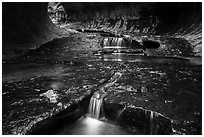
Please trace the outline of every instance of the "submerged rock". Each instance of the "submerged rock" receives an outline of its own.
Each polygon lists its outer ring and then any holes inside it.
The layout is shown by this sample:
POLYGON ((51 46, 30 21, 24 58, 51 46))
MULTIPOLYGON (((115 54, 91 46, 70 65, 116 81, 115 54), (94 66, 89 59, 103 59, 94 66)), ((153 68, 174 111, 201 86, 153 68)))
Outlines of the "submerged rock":
POLYGON ((57 103, 58 94, 57 93, 55 90, 48 90, 47 92, 40 94, 40 96, 44 96, 44 97, 48 98, 51 103, 57 103))

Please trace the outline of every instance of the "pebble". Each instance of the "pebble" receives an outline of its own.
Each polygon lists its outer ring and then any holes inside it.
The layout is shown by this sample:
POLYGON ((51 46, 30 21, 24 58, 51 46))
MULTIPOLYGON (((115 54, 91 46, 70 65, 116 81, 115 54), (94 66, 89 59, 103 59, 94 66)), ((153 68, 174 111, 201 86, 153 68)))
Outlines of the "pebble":
POLYGON ((63 104, 60 102, 57 104, 57 106, 62 107, 63 104))
POLYGON ((40 89, 35 89, 35 91, 40 91, 40 89))
POLYGON ((49 99, 51 103, 56 103, 57 101, 58 96, 56 92, 57 91, 52 90, 48 90, 47 92, 40 94, 40 96, 44 96, 48 98, 49 99))
POLYGON ((141 90, 142 94, 143 93, 147 92, 147 88, 146 87, 142 87, 141 90))

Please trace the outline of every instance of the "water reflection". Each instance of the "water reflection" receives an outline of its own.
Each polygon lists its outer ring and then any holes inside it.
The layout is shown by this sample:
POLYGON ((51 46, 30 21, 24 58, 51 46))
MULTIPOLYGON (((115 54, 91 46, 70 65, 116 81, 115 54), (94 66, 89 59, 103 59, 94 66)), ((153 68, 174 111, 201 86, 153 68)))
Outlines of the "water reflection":
POLYGON ((106 61, 119 61, 119 62, 123 61, 122 58, 121 54, 119 53, 113 56, 107 55, 105 55, 103 56, 103 60, 106 61), (112 58, 111 59, 111 57, 112 57, 112 58))
POLYGON ((129 53, 107 53, 109 54, 105 54, 98 57, 99 60, 107 61, 124 62, 122 61, 127 62, 141 62, 151 64, 155 63, 166 64, 191 64, 193 63, 188 60, 188 59, 172 57, 152 57, 144 56, 144 54, 143 53, 139 54, 129 53))
MULTIPOLYGON (((39 118, 39 114, 43 114, 45 118, 55 113, 57 102, 61 102, 67 106, 73 102, 77 102, 85 94, 89 93, 89 89, 100 81, 111 75, 111 71, 116 71, 119 69, 123 69, 127 70, 121 78, 121 80, 116 83, 114 88, 108 88, 111 95, 108 95, 108 101, 123 104, 132 104, 159 112, 173 119, 175 119, 180 122, 175 123, 175 129, 188 134, 196 133, 200 132, 200 124, 202 116, 202 65, 198 66, 198 63, 192 65, 192 63, 187 60, 172 58, 163 58, 149 57, 120 53, 100 55, 98 61, 93 58, 88 58, 85 62, 83 59, 87 56, 80 56, 79 60, 84 63, 80 66, 74 65, 67 63, 55 65, 51 67, 47 65, 38 69, 34 68, 35 72, 27 69, 21 70, 21 73, 10 74, 11 80, 2 84, 3 89, 2 93, 3 97, 3 126, 8 129, 12 129, 12 134, 22 134, 33 124, 33 117, 39 118), (26 73, 37 77, 29 77, 26 79, 18 82, 12 81, 14 76, 19 79, 19 77, 25 76, 26 73), (187 125, 181 121, 195 121, 194 123, 187 125)), ((77 126, 66 128, 66 133, 71 134, 68 129, 71 128, 71 129, 75 128, 75 134, 81 134, 86 131, 84 134, 118 134, 119 131, 112 130, 108 133, 106 130, 113 126, 108 127, 107 123, 103 124, 99 121, 95 121, 100 128, 106 125, 108 128, 103 128, 103 133, 101 130, 96 133, 89 133, 87 129, 89 127, 93 127, 88 123, 93 120, 87 118, 89 122, 81 122, 81 127, 77 131, 77 126)), ((4 128, 4 133, 9 131, 4 128)), ((75 56, 67 53, 65 55, 75 56)), ((94 127, 95 130, 96 125, 94 127)))
POLYGON ((106 54, 100 57, 100 59, 104 60, 105 61, 115 61, 120 62, 124 61, 135 62, 141 62, 142 61, 140 55, 130 54, 126 55, 128 54, 120 53, 113 53, 111 54, 106 54))

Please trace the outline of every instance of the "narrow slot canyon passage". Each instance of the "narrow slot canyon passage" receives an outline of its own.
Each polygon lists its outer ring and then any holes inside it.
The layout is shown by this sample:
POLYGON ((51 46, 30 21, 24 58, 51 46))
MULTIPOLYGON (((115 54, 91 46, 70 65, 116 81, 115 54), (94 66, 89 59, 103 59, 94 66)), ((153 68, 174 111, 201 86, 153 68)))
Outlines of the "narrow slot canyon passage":
POLYGON ((202 135, 202 2, 196 2, 48 2, 2 2, 2 135, 9 135, 31 135, 103 135, 202 135))

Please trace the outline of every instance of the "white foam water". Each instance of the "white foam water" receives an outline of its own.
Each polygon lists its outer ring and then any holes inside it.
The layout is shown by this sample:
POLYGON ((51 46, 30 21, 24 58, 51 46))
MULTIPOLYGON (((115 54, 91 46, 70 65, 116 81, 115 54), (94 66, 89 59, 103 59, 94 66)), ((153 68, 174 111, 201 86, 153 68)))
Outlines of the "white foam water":
POLYGON ((100 117, 102 103, 104 98, 107 94, 105 90, 106 89, 114 84, 122 75, 122 73, 121 72, 117 72, 105 83, 104 83, 102 87, 100 87, 98 91, 94 93, 90 101, 88 109, 88 116, 93 117, 91 118, 99 119, 100 117))
POLYGON ((123 128, 116 125, 110 123, 97 120, 97 119, 85 116, 83 117, 82 117, 78 120, 72 125, 63 129, 59 134, 66 135, 128 135, 129 133, 123 128))
POLYGON ((93 97, 92 95, 92 97, 89 104, 88 112, 88 116, 93 117, 91 118, 99 119, 100 117, 100 112, 103 99, 103 97, 100 97, 99 93, 95 93, 93 97))

